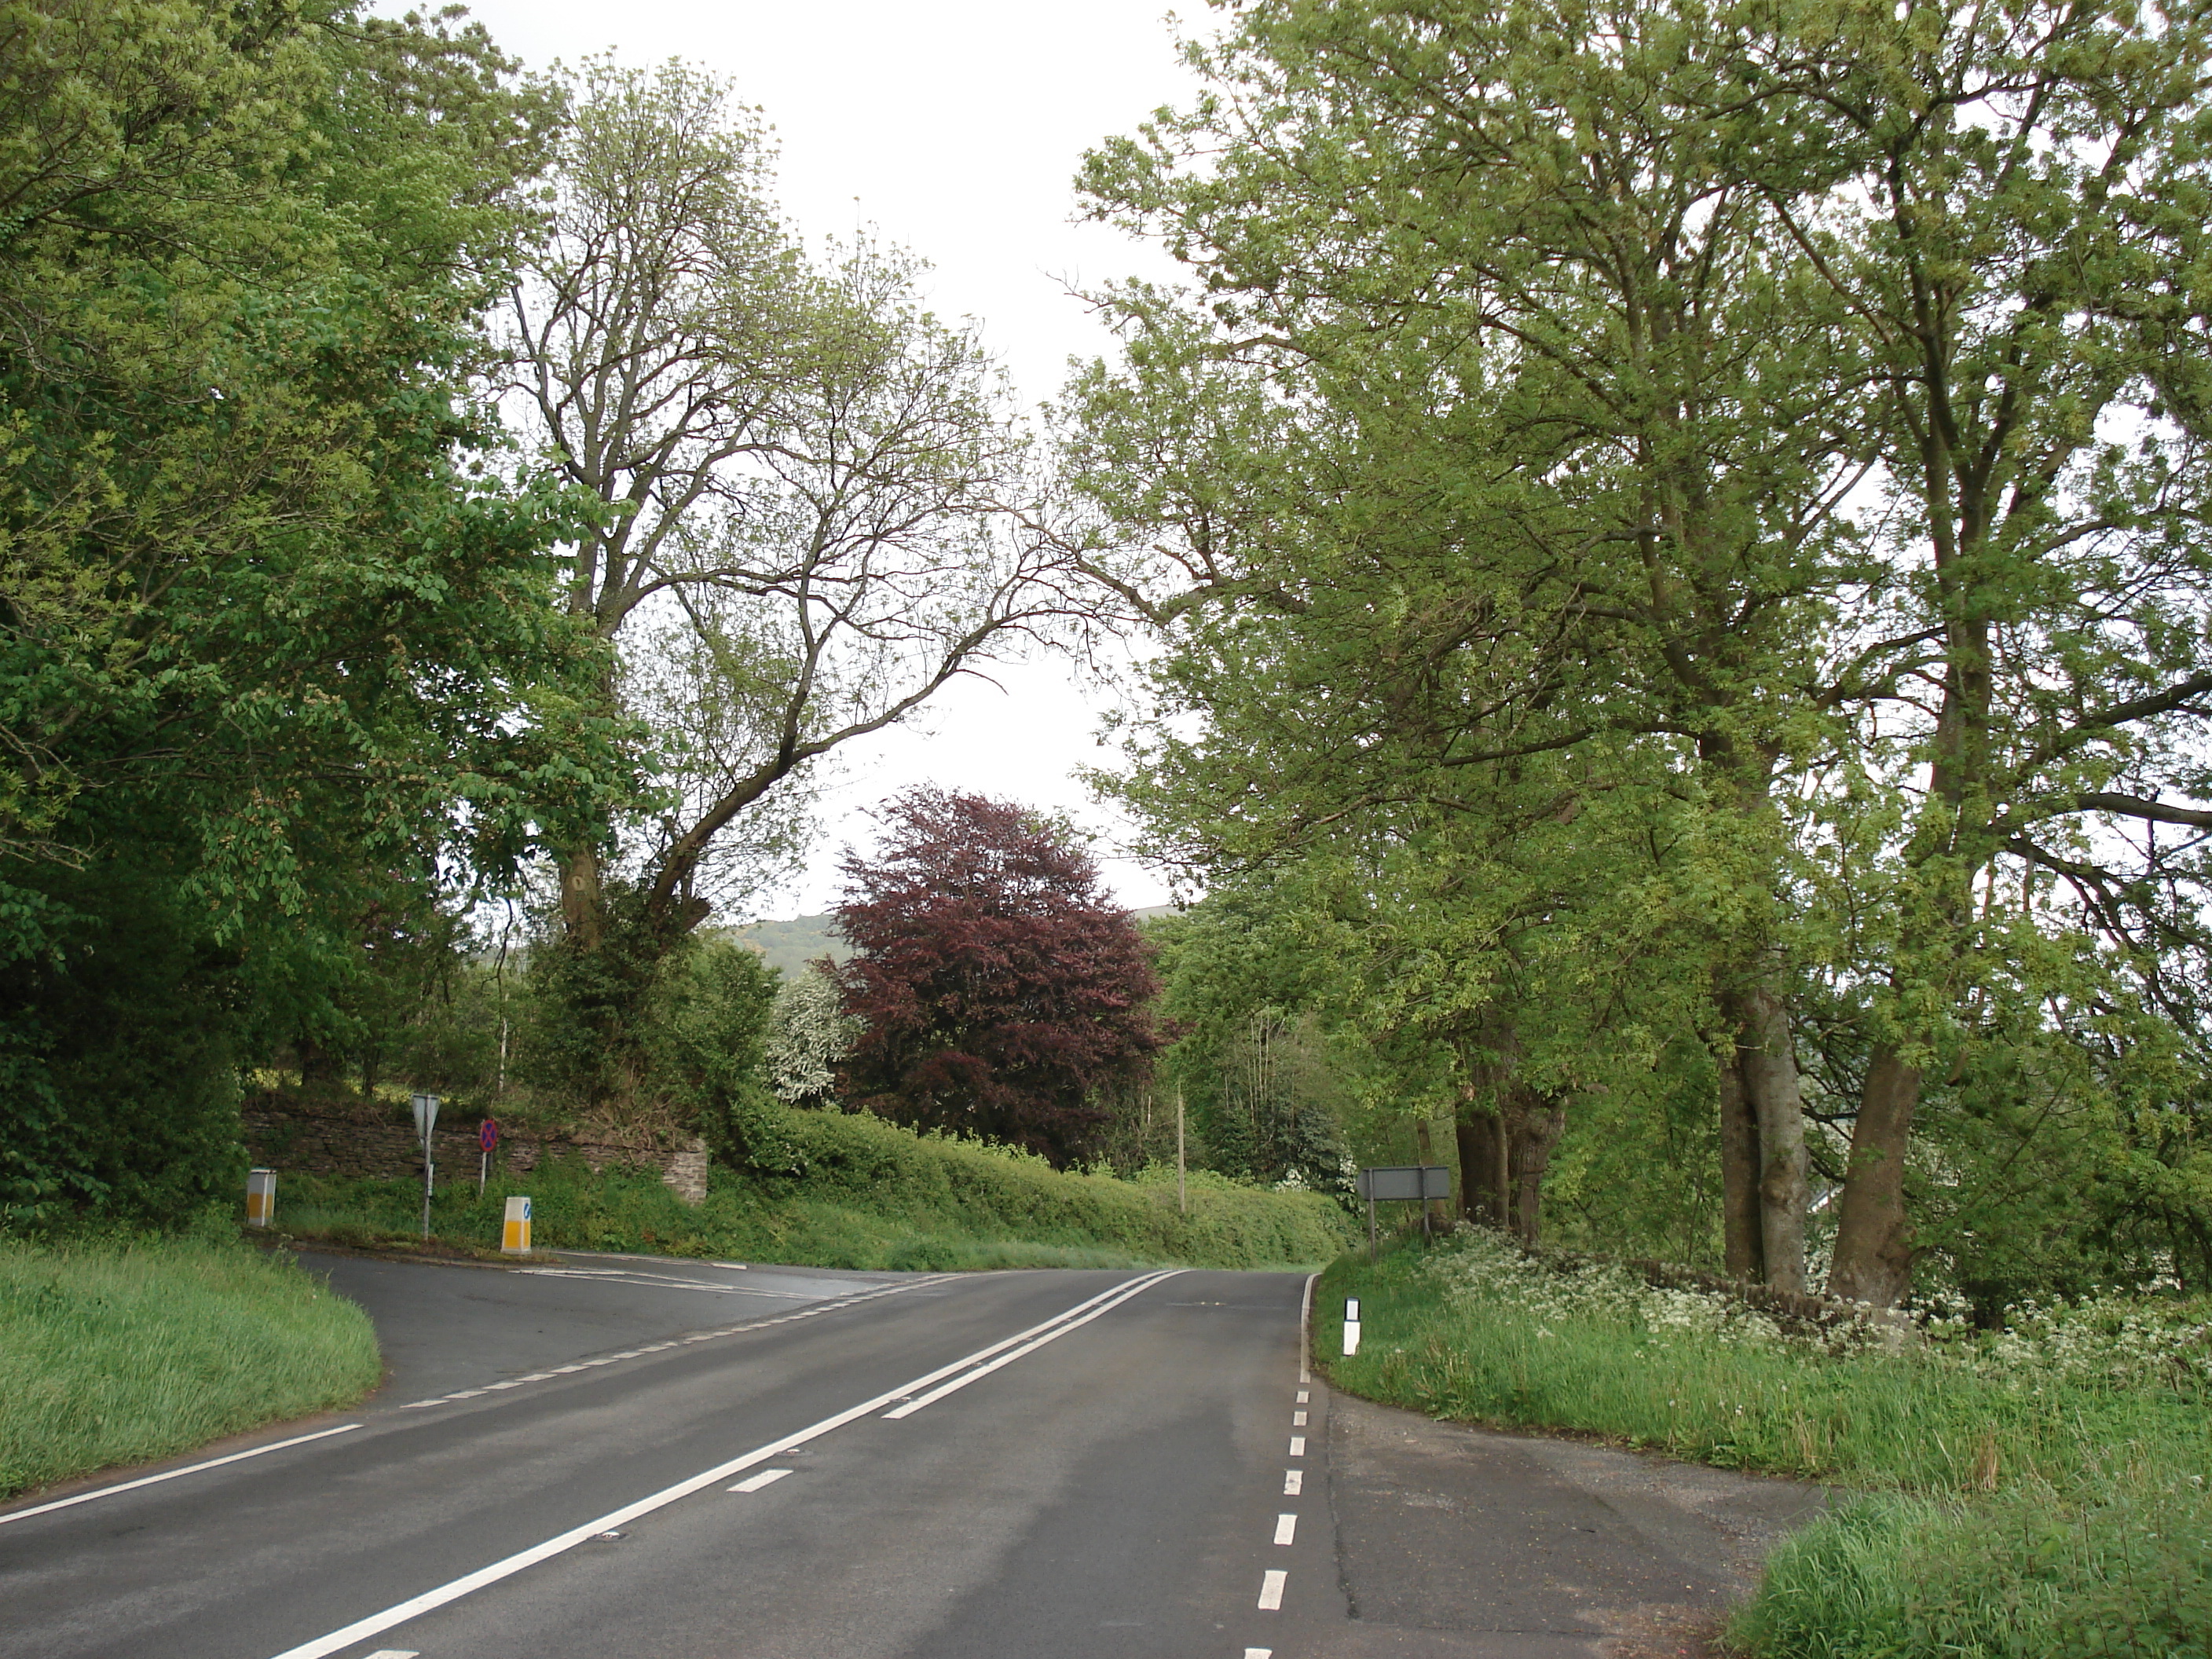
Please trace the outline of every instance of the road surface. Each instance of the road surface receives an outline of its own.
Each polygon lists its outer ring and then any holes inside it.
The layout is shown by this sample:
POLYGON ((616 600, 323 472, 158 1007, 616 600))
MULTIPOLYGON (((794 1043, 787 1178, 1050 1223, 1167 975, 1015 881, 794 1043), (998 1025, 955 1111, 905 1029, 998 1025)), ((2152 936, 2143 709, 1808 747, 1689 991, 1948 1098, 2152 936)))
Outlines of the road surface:
POLYGON ((893 1274, 572 1255, 539 1272, 311 1258, 376 1318, 391 1372, 370 1406, 0 1506, 0 1655, 85 1659, 1587 1659, 1627 1651, 1673 1653, 1670 1635, 1741 1590, 1760 1542, 1808 1507, 1802 1490, 1550 1443, 1481 1437, 1339 1398, 1302 1365, 1303 1276, 1188 1271, 893 1274))

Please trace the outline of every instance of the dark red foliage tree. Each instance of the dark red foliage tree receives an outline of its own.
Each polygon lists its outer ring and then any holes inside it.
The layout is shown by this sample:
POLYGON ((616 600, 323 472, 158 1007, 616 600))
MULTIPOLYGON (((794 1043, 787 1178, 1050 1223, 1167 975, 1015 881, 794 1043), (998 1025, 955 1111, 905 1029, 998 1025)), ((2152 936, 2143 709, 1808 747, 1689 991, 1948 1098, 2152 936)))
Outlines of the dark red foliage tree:
POLYGON ((873 857, 847 856, 847 892, 836 917, 855 955, 838 970, 848 1011, 866 1025, 841 1073, 847 1102, 902 1122, 986 1137, 1036 1151, 1062 1168, 1085 1156, 1106 1114, 1094 1103, 1103 1090, 1141 1071, 1163 1042, 1148 1008, 1158 988, 1145 941, 1102 889, 1094 861, 1021 805, 923 787, 898 795, 887 808, 888 834, 873 857))

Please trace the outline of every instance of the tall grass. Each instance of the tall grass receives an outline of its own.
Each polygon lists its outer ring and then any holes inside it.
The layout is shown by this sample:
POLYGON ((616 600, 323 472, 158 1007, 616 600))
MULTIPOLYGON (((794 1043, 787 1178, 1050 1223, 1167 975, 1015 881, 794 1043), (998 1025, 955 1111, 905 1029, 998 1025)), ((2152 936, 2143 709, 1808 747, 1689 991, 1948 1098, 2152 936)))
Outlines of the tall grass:
POLYGON ((291 1262, 223 1239, 185 1238, 79 1241, 53 1245, 0 1237, 0 1496, 112 1465, 173 1455, 232 1431, 356 1401, 376 1382, 381 1365, 372 1328, 358 1307, 327 1291, 291 1262))
POLYGON ((1876 1491, 1802 1532, 1772 1557, 1764 1589, 1732 1628, 1736 1643, 1773 1659, 1998 1659, 1998 1656, 2212 1655, 2212 1413, 2198 1383, 2158 1387, 2062 1380, 2045 1369, 2000 1376, 1937 1349, 1778 1340, 1764 1322, 1684 1292, 1624 1297, 1561 1291, 1540 1264, 1522 1264, 1523 1293, 1498 1241, 1468 1240, 1427 1255, 1408 1249, 1373 1267, 1349 1258, 1328 1270, 1316 1310, 1317 1349, 1333 1380, 1350 1391, 1456 1419, 1591 1431, 1692 1461, 1828 1480, 1876 1491), (1338 1358, 1346 1297, 1363 1302, 1363 1352, 1338 1358))
MULTIPOLYGON (((793 1113, 792 1135, 802 1167, 795 1176, 747 1176, 716 1168, 704 1204, 686 1206, 651 1172, 612 1169, 595 1176, 577 1162, 554 1162, 520 1177, 501 1175, 479 1195, 473 1180, 456 1182, 434 1196, 431 1228, 439 1237, 484 1248, 498 1243, 506 1196, 522 1192, 532 1197, 533 1242, 539 1246, 749 1259, 864 1269, 1181 1265, 1252 1268, 1317 1264, 1336 1255, 1350 1237, 1342 1211, 1316 1194, 1260 1191, 1202 1173, 1190 1177, 1188 1213, 1179 1212, 1171 1172, 1134 1182, 1054 1170, 1040 1159, 956 1139, 921 1135, 865 1115, 793 1113)), ((409 1237, 421 1229, 421 1187, 410 1182, 280 1177, 277 1229, 290 1235, 363 1242, 409 1237)))

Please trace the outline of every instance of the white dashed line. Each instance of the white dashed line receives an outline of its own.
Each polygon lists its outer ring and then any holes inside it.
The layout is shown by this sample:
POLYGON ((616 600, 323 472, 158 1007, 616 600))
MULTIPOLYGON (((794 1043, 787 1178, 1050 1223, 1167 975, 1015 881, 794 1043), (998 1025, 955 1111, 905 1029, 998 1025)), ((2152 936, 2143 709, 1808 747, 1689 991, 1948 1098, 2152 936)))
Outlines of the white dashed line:
POLYGON ((1248 1648, 1243 1650, 1243 1659, 1273 1659, 1273 1650, 1263 1648, 1248 1648))
POLYGON ((1297 1403, 1304 1405, 1309 1403, 1309 1390, 1303 1388, 1297 1390, 1296 1397, 1297 1403))
POLYGON ((1284 1495, 1302 1495, 1303 1470, 1285 1470, 1285 1476, 1284 1495))
POLYGON ((730 1492, 748 1493, 757 1492, 790 1474, 793 1471, 787 1468, 769 1468, 754 1474, 726 1489, 730 1492))
POLYGON ((1269 1570, 1265 1572, 1262 1587, 1256 1605, 1260 1610, 1275 1611, 1280 1609, 1287 1577, 1286 1570, 1269 1570))
MULTIPOLYGON (((413 1410, 479 1397, 491 1391, 507 1389, 663 1352, 679 1346, 763 1328, 832 1312, 883 1297, 939 1283, 951 1275, 939 1274, 900 1284, 881 1285, 855 1295, 817 1303, 799 1310, 696 1333, 680 1338, 600 1356, 469 1389, 460 1390, 408 1403, 399 1409, 413 1410)), ((544 1270, 524 1270, 567 1277, 588 1276, 544 1270)))
POLYGON ((1304 1411, 1297 1411, 1293 1413, 1292 1427, 1302 1427, 1307 1425, 1308 1413, 1304 1411))
POLYGON ((419 1650, 380 1650, 364 1656, 366 1659, 420 1659, 419 1650))
POLYGON ((1279 1514, 1273 1536, 1273 1543, 1278 1546, 1290 1546, 1293 1544, 1297 1516, 1294 1514, 1279 1514))
POLYGON ((1306 1455, 1306 1437, 1302 1436, 1295 1436, 1291 1437, 1289 1443, 1289 1455, 1294 1457, 1301 1457, 1306 1455))

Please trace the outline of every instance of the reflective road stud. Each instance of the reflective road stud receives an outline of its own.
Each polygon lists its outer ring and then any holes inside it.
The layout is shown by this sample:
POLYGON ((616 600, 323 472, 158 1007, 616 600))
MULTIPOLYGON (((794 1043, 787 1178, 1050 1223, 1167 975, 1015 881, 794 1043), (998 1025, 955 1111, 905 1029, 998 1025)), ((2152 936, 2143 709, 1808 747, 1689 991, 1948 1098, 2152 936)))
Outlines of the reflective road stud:
POLYGON ((1347 1357, 1356 1355, 1359 1346, 1361 1329, 1359 1304, 1356 1298, 1347 1298, 1343 1328, 1343 1354, 1347 1357))
POLYGON ((526 1254, 532 1249, 532 1201, 528 1196, 509 1196, 506 1200, 501 1252, 510 1254, 526 1254))
POLYGON ((256 1168, 249 1170, 246 1200, 246 1224, 254 1227, 267 1227, 273 1219, 276 1175, 273 1170, 256 1168))

